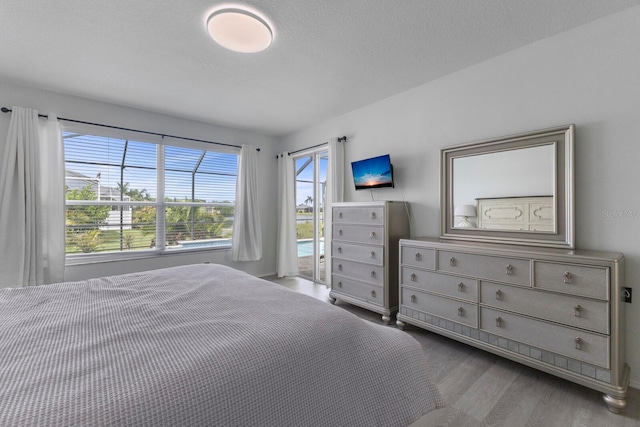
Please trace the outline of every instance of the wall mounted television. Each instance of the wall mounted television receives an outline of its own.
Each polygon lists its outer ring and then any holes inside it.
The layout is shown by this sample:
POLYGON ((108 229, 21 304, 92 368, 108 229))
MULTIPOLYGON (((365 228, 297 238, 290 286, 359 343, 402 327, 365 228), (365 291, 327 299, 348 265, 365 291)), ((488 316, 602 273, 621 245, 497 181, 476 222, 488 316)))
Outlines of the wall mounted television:
POLYGON ((379 188, 386 187, 394 187, 393 174, 393 168, 390 162, 390 158, 388 154, 385 155, 356 161, 351 163, 355 187, 356 190, 379 188))

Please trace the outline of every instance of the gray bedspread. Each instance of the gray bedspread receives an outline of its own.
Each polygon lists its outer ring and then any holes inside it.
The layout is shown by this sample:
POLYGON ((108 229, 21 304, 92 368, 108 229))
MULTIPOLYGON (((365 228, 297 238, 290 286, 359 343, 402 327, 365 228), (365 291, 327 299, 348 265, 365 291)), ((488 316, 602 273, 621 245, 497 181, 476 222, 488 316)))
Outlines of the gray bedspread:
POLYGON ((418 342, 402 331, 362 320, 342 309, 224 266, 204 264, 21 289, 0 289, 0 426, 350 426, 403 426, 441 405, 441 398, 430 379, 425 357, 418 342))

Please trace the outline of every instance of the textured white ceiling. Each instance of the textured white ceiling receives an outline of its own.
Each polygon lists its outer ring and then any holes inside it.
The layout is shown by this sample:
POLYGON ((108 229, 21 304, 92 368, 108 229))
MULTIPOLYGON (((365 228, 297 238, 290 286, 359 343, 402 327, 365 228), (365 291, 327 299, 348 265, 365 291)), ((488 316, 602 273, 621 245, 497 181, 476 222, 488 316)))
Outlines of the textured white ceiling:
POLYGON ((206 33, 205 20, 210 10, 222 2, 197 0, 186 1, 130 0, 1 0, 0 5, 0 79, 132 107, 279 136, 287 134, 314 123, 352 110, 525 45, 639 4, 640 0, 251 0, 234 4, 247 4, 262 12, 275 25, 275 41, 267 51, 251 55, 231 52, 215 44, 206 33))

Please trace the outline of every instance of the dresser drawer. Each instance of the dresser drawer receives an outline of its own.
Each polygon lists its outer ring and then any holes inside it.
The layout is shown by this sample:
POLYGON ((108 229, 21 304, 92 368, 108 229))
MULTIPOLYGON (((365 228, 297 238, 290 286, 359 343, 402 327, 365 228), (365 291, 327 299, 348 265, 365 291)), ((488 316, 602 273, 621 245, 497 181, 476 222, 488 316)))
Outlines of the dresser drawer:
POLYGON ((479 222, 483 229, 488 223, 495 224, 499 224, 504 223, 510 225, 510 228, 515 227, 520 227, 516 229, 522 229, 526 226, 528 205, 524 202, 520 202, 510 199, 478 199, 479 222))
POLYGON ((529 219, 531 224, 543 224, 549 226, 552 230, 553 228, 554 206, 552 201, 548 201, 544 202, 531 202, 529 205, 529 219))
POLYGON ((360 280, 380 286, 384 285, 384 268, 380 266, 365 264, 334 257, 332 261, 332 271, 337 274, 360 280))
POLYGON ((510 230, 515 230, 519 231, 528 230, 528 225, 524 224, 510 224, 495 222, 487 221, 483 221, 481 225, 477 228, 492 230, 504 230, 502 231, 510 230))
POLYGON ((355 242, 378 245, 383 245, 384 239, 384 228, 381 226, 368 226, 350 225, 334 224, 332 229, 333 231, 333 239, 335 240, 355 242))
POLYGON ((605 300, 609 300, 609 269, 604 267, 593 267, 569 264, 535 261, 534 264, 534 287, 544 289, 605 300))
POLYGON ((384 225, 384 206, 367 206, 357 207, 333 207, 333 224, 348 224, 384 225))
POLYGON ((552 293, 482 281, 481 283, 480 300, 482 304, 564 324, 605 334, 609 334, 609 306, 607 302, 581 298, 567 295, 560 295, 552 293))
POLYGON ((417 247, 407 246, 401 245, 401 263, 407 265, 434 270, 435 268, 435 250, 417 247))
POLYGON ((478 320, 478 309, 476 304, 459 301, 411 289, 405 287, 401 287, 401 302, 402 306, 466 325, 477 328, 478 320))
POLYGON ((364 246, 360 244, 352 244, 339 241, 332 241, 332 253, 337 257, 381 266, 384 265, 384 246, 364 246))
POLYGON ((467 300, 473 302, 477 302, 477 280, 446 275, 434 272, 426 271, 410 267, 404 266, 401 269, 401 284, 441 294, 467 300))
POLYGON ((528 260, 479 255, 445 251, 438 251, 438 270, 459 274, 468 275, 493 280, 528 286, 530 286, 530 261, 528 260))
POLYGON ((356 281, 339 275, 332 275, 332 281, 333 285, 332 292, 337 293, 341 293, 350 296, 375 304, 382 306, 384 302, 384 292, 383 288, 373 285, 356 281))
POLYGON ((536 223, 532 223, 531 225, 530 223, 528 230, 533 231, 549 232, 553 232, 554 230, 554 225, 552 224, 536 223))
POLYGON ((609 352, 609 337, 569 327, 559 325, 493 309, 480 307, 480 329, 510 339, 532 346, 559 354, 588 363, 608 369, 610 365, 609 352))

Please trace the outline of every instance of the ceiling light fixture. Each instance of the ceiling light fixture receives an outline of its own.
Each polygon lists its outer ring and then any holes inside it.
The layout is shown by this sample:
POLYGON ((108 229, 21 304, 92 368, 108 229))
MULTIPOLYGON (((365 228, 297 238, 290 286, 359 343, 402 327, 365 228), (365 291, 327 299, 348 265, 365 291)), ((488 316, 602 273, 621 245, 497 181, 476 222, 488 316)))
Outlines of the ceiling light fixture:
POLYGON ((224 47, 233 51, 244 53, 254 53, 259 52, 269 47, 273 40, 273 32, 267 21, 254 13, 247 10, 235 7, 220 9, 215 11, 207 18, 207 28, 210 35, 217 43, 224 47))

